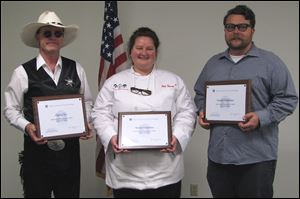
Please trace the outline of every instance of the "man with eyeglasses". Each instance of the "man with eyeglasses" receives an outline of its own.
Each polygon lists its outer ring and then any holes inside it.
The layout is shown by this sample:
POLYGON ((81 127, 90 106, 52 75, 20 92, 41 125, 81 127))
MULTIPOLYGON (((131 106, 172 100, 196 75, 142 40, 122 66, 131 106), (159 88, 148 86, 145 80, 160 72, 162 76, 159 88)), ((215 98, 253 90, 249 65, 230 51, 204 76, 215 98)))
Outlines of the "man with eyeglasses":
MULTIPOLYGON (((55 12, 49 11, 45 11, 39 16, 38 21, 26 25, 21 34, 22 41, 29 47, 39 48, 39 55, 15 69, 10 82, 4 94, 6 103, 4 114, 9 123, 16 127, 24 133, 24 151, 20 153, 19 160, 21 164, 21 174, 25 198, 50 198, 53 192, 54 196, 58 198, 78 198, 80 190, 80 157, 79 137, 65 139, 51 140, 37 136, 37 127, 34 121, 34 116, 32 102, 32 97, 51 96, 73 94, 83 94, 87 117, 90 121, 90 114, 92 106, 92 98, 84 69, 79 63, 73 60, 60 56, 60 49, 69 44, 75 39, 78 28, 78 25, 73 25, 65 26, 55 12)), ((85 140, 92 138, 91 128, 89 124, 88 134, 80 138, 85 140)))
POLYGON ((292 78, 286 66, 279 57, 268 51, 256 47, 252 40, 255 30, 255 16, 252 10, 244 5, 239 5, 228 11, 223 21, 226 42, 229 48, 224 52, 214 56, 207 62, 199 76, 194 88, 196 95, 194 99, 198 109, 199 114, 198 123, 205 129, 210 129, 210 135, 208 153, 208 159, 207 178, 213 197, 230 197, 234 198, 238 197, 269 198, 273 197, 273 183, 275 172, 278 149, 278 124, 294 111, 298 102, 298 97, 296 93, 292 78), (236 124, 209 123, 205 118, 204 112, 205 108, 205 83, 208 81, 223 81, 226 80, 250 80, 252 89, 251 92, 251 101, 252 110, 244 115, 244 122, 240 122, 236 124))

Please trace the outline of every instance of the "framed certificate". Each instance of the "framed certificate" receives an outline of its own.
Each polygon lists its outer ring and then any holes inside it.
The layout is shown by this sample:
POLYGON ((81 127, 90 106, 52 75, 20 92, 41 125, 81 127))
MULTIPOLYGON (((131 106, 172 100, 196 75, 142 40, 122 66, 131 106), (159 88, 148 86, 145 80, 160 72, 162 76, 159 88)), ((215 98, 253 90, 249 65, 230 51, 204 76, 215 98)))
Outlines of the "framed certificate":
POLYGON ((170 145, 171 139, 171 111, 152 111, 150 112, 119 112, 118 117, 118 144, 120 149, 141 149, 166 148, 170 145))
POLYGON ((85 111, 85 106, 83 96, 84 95, 78 94, 74 95, 67 95, 51 96, 33 97, 33 104, 34 120, 37 130, 38 136, 41 137, 47 138, 48 140, 65 138, 70 137, 76 137, 85 135, 87 132, 87 123, 85 111))
POLYGON ((230 81, 210 81, 206 82, 205 89, 205 121, 211 123, 230 123, 232 124, 244 121, 243 116, 247 113, 251 111, 251 80, 232 80, 230 81))

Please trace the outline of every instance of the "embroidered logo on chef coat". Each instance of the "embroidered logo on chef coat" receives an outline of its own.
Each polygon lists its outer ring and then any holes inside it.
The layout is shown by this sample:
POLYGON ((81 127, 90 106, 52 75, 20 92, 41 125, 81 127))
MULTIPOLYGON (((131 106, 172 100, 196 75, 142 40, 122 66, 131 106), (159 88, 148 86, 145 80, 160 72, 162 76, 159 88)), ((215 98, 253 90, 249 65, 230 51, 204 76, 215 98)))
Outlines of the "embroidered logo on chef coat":
POLYGON ((162 84, 161 87, 164 88, 173 88, 177 87, 177 84, 162 84))
POLYGON ((124 84, 120 83, 118 84, 113 84, 113 88, 117 90, 127 90, 128 88, 127 84, 123 83, 124 84))

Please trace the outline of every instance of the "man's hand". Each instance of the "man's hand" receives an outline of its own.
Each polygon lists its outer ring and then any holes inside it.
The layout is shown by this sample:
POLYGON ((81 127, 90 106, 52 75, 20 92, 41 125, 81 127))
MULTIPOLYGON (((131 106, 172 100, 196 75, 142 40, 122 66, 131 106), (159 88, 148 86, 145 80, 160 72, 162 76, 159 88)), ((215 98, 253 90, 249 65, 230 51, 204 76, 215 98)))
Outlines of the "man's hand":
POLYGON ((198 121, 201 127, 208 130, 209 128, 210 130, 210 123, 204 121, 204 113, 203 112, 199 112, 199 114, 198 121))
POLYGON ((42 138, 37 137, 36 132, 37 134, 36 127, 34 124, 30 123, 26 125, 25 130, 30 137, 35 143, 39 145, 46 144, 47 142, 47 140, 45 138, 41 137, 42 138))
POLYGON ((86 135, 85 136, 81 136, 80 139, 85 140, 91 139, 93 136, 93 131, 92 124, 90 123, 88 123, 88 131, 86 135))
POLYGON ((248 113, 244 116, 245 122, 242 122, 238 123, 238 125, 242 131, 250 131, 256 129, 259 125, 259 119, 256 113, 255 112, 252 112, 248 113))

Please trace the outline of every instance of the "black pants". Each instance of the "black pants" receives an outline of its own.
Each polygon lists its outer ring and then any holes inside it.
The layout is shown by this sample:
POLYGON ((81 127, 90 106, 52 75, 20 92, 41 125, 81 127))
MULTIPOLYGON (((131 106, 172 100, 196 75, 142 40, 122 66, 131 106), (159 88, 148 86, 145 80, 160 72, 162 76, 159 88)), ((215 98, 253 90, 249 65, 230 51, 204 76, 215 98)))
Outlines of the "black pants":
POLYGON ((262 162, 253 164, 241 165, 228 165, 218 164, 213 162, 209 159, 207 174, 207 178, 212 194, 214 198, 245 198, 249 197, 254 198, 273 198, 273 184, 276 166, 276 160, 262 162))
POLYGON ((141 190, 124 188, 120 189, 113 189, 113 192, 114 198, 180 198, 181 192, 181 181, 177 182, 178 183, 168 185, 155 189, 149 189, 141 190))
POLYGON ((78 138, 73 139, 73 138, 64 140, 66 144, 64 149, 60 151, 54 151, 48 148, 47 145, 38 145, 33 142, 27 137, 24 141, 24 155, 21 168, 23 180, 24 198, 51 198, 52 191, 56 198, 79 198, 80 188, 80 165, 79 142, 78 138))

